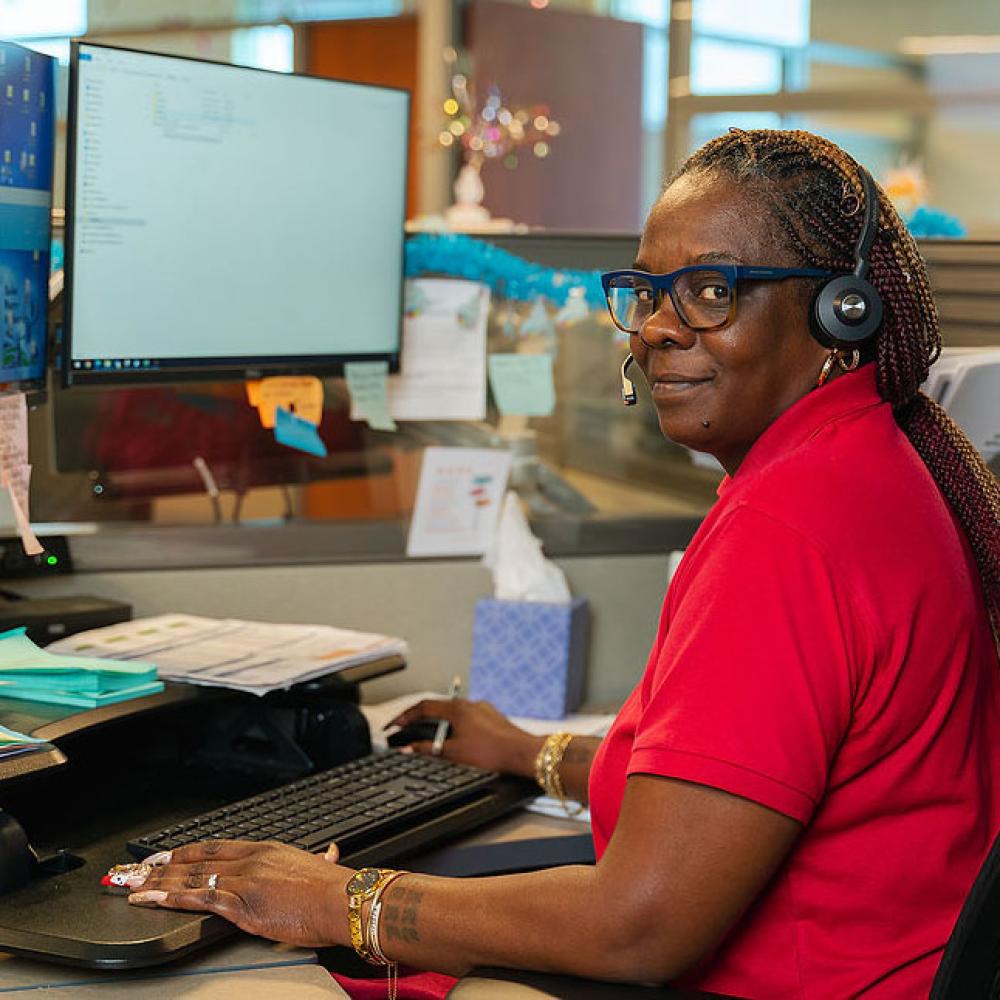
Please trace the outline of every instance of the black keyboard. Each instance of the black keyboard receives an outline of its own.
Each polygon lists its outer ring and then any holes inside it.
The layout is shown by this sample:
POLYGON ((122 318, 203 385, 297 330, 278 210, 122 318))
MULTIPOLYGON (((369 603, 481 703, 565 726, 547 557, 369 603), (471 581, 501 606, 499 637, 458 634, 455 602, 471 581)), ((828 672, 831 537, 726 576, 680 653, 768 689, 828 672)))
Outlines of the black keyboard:
POLYGON ((282 842, 312 852, 320 852, 336 841, 343 859, 359 864, 387 863, 413 850, 424 848, 517 808, 538 792, 530 783, 433 757, 393 751, 373 754, 191 818, 177 824, 130 840, 126 847, 138 859, 197 840, 217 838, 282 842))

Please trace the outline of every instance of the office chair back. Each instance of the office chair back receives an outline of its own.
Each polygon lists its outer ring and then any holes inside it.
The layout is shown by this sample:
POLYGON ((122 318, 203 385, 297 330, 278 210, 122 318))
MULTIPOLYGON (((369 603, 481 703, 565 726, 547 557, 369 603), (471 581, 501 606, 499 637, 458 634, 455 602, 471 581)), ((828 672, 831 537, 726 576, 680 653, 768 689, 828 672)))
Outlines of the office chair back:
POLYGON ((946 946, 942 960, 933 982, 929 1000, 1000 1000, 1000 835, 998 835, 963 906, 946 946))

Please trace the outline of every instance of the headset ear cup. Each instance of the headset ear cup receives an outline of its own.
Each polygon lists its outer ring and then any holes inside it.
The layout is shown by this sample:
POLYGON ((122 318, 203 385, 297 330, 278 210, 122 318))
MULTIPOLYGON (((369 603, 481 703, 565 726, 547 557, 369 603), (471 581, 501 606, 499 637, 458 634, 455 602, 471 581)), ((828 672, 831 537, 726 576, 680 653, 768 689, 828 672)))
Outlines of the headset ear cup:
POLYGON ((833 347, 857 344, 874 336, 881 325, 883 306, 878 292, 869 282, 854 275, 841 275, 826 282, 818 289, 813 305, 811 316, 815 324, 813 334, 826 346, 833 347), (852 315, 851 306, 857 309, 860 304, 860 312, 852 315))
POLYGON ((837 342, 831 335, 824 325, 823 318, 820 307, 821 295, 827 281, 817 287, 812 296, 808 312, 810 331, 815 340, 828 349, 832 349, 837 346, 837 342))

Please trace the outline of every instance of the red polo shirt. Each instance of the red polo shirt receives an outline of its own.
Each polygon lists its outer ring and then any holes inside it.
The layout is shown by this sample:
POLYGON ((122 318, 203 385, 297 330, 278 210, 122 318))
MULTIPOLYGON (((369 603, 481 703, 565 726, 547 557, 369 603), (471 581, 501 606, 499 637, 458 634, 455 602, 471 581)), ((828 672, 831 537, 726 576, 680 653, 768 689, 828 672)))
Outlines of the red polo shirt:
POLYGON ((685 985, 753 998, 925 997, 956 916, 1000 824, 1000 671, 974 559, 960 528, 931 477, 877 392, 871 364, 808 394, 778 418, 759 438, 697 532, 668 590, 657 637, 644 675, 594 759, 589 792, 598 854, 613 834, 628 774, 660 775, 709 785, 760 803, 801 822, 804 830, 782 868, 719 949, 686 978, 685 985))

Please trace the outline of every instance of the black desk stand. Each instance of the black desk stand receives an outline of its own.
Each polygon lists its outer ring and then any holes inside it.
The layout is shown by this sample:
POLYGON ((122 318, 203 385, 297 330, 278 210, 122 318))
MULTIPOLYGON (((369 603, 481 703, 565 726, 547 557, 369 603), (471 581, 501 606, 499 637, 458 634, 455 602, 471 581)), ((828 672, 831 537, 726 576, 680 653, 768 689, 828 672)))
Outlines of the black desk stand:
POLYGON ((370 752, 368 726, 357 705, 359 682, 404 668, 401 657, 387 658, 262 698, 221 689, 168 684, 164 693, 87 711, 0 698, 0 722, 50 742, 53 749, 0 761, 0 951, 95 968, 134 968, 168 961, 234 932, 231 925, 217 917, 130 907, 123 898, 101 892, 100 879, 112 864, 129 861, 124 845, 129 838, 195 814, 370 752))

